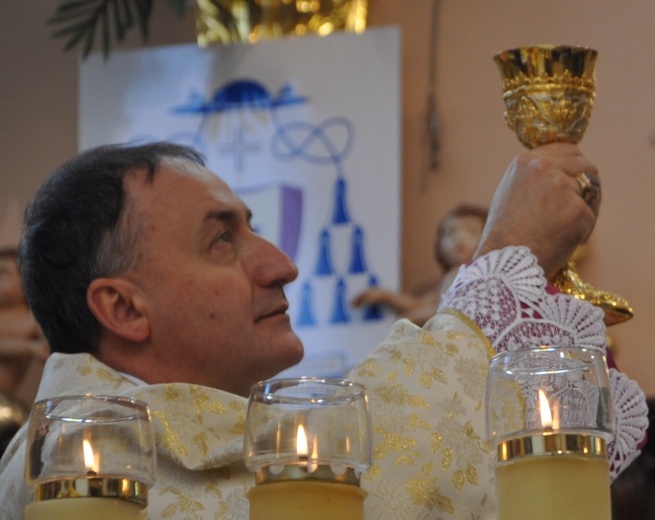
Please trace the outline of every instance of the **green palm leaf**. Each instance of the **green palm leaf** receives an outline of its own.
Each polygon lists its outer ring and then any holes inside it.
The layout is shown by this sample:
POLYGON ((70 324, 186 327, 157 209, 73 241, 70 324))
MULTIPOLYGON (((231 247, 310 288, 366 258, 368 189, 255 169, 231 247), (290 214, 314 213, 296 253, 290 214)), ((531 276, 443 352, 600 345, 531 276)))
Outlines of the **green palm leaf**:
MULTIPOLYGON (((55 27, 52 37, 65 39, 64 50, 68 51, 81 45, 82 58, 86 58, 93 50, 97 34, 105 58, 107 58, 114 42, 121 42, 130 30, 137 26, 143 41, 147 41, 149 34, 149 21, 152 10, 153 0, 63 0, 58 7, 54 15, 48 20, 48 24, 55 27)), ((164 0, 167 5, 173 9, 179 16, 183 14, 187 0, 164 0)))

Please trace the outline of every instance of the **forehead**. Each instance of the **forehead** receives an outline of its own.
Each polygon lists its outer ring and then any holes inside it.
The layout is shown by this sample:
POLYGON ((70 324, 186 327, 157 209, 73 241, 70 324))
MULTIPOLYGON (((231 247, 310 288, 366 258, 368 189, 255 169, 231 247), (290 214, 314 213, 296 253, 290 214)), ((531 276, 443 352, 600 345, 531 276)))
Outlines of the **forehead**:
POLYGON ((247 208, 241 200, 222 179, 206 168, 188 161, 180 159, 167 159, 160 164, 152 180, 148 181, 145 171, 137 171, 127 175, 125 179, 125 187, 128 197, 128 203, 138 212, 144 215, 152 214, 161 217, 166 214, 194 213, 207 210, 209 206, 226 210, 241 211, 246 212, 247 208))

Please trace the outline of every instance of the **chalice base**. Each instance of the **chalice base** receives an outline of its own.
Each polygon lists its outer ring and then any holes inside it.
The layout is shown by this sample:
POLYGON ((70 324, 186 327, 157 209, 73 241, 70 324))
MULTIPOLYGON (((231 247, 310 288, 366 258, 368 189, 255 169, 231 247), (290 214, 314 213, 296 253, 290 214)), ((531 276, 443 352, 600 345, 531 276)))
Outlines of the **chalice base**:
POLYGON ((566 266, 564 267, 553 276, 550 281, 554 286, 562 292, 583 300, 589 301, 591 304, 600 308, 604 311, 604 321, 607 326, 618 324, 626 321, 633 317, 633 310, 624 298, 616 294, 606 291, 598 289, 583 280, 577 272, 573 261, 570 259, 566 266))

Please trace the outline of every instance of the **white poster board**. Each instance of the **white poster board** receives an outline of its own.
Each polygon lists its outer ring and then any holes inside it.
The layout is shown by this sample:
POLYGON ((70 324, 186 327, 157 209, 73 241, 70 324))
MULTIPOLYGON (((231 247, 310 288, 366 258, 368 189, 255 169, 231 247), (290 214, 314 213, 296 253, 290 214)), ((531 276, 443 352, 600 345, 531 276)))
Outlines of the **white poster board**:
POLYGON ((208 166, 240 194, 254 212, 254 229, 283 249, 297 264, 301 275, 287 288, 292 324, 306 346, 305 360, 284 375, 338 376, 367 354, 386 334, 395 316, 384 309, 354 309, 349 301, 367 286, 375 284, 394 290, 399 286, 400 230, 400 88, 399 31, 394 27, 371 29, 360 35, 342 32, 323 37, 310 36, 278 39, 254 44, 216 45, 202 50, 194 44, 114 53, 107 61, 95 54, 80 65, 80 150, 102 144, 132 141, 169 140, 194 146, 206 156, 208 166))

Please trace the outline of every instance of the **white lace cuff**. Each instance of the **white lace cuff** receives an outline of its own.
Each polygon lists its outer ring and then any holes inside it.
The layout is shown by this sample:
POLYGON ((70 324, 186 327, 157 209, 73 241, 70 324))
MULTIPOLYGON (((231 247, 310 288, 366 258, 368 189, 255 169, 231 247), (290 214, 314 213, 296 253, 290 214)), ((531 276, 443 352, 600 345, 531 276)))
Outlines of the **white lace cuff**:
MULTIPOLYGON (((606 352, 606 341, 602 310, 584 301, 562 294, 549 294, 543 271, 528 248, 511 246, 482 256, 469 265, 461 268, 453 284, 441 300, 440 309, 453 309, 462 312, 474 321, 489 340, 497 352, 536 347, 543 345, 584 347, 606 352)), ((616 438, 609 444, 608 456, 611 462, 611 476, 614 480, 640 452, 638 446, 644 437, 648 423, 647 416, 648 410, 644 394, 636 383, 615 369, 610 369, 610 377, 615 405, 616 425, 616 438)))

